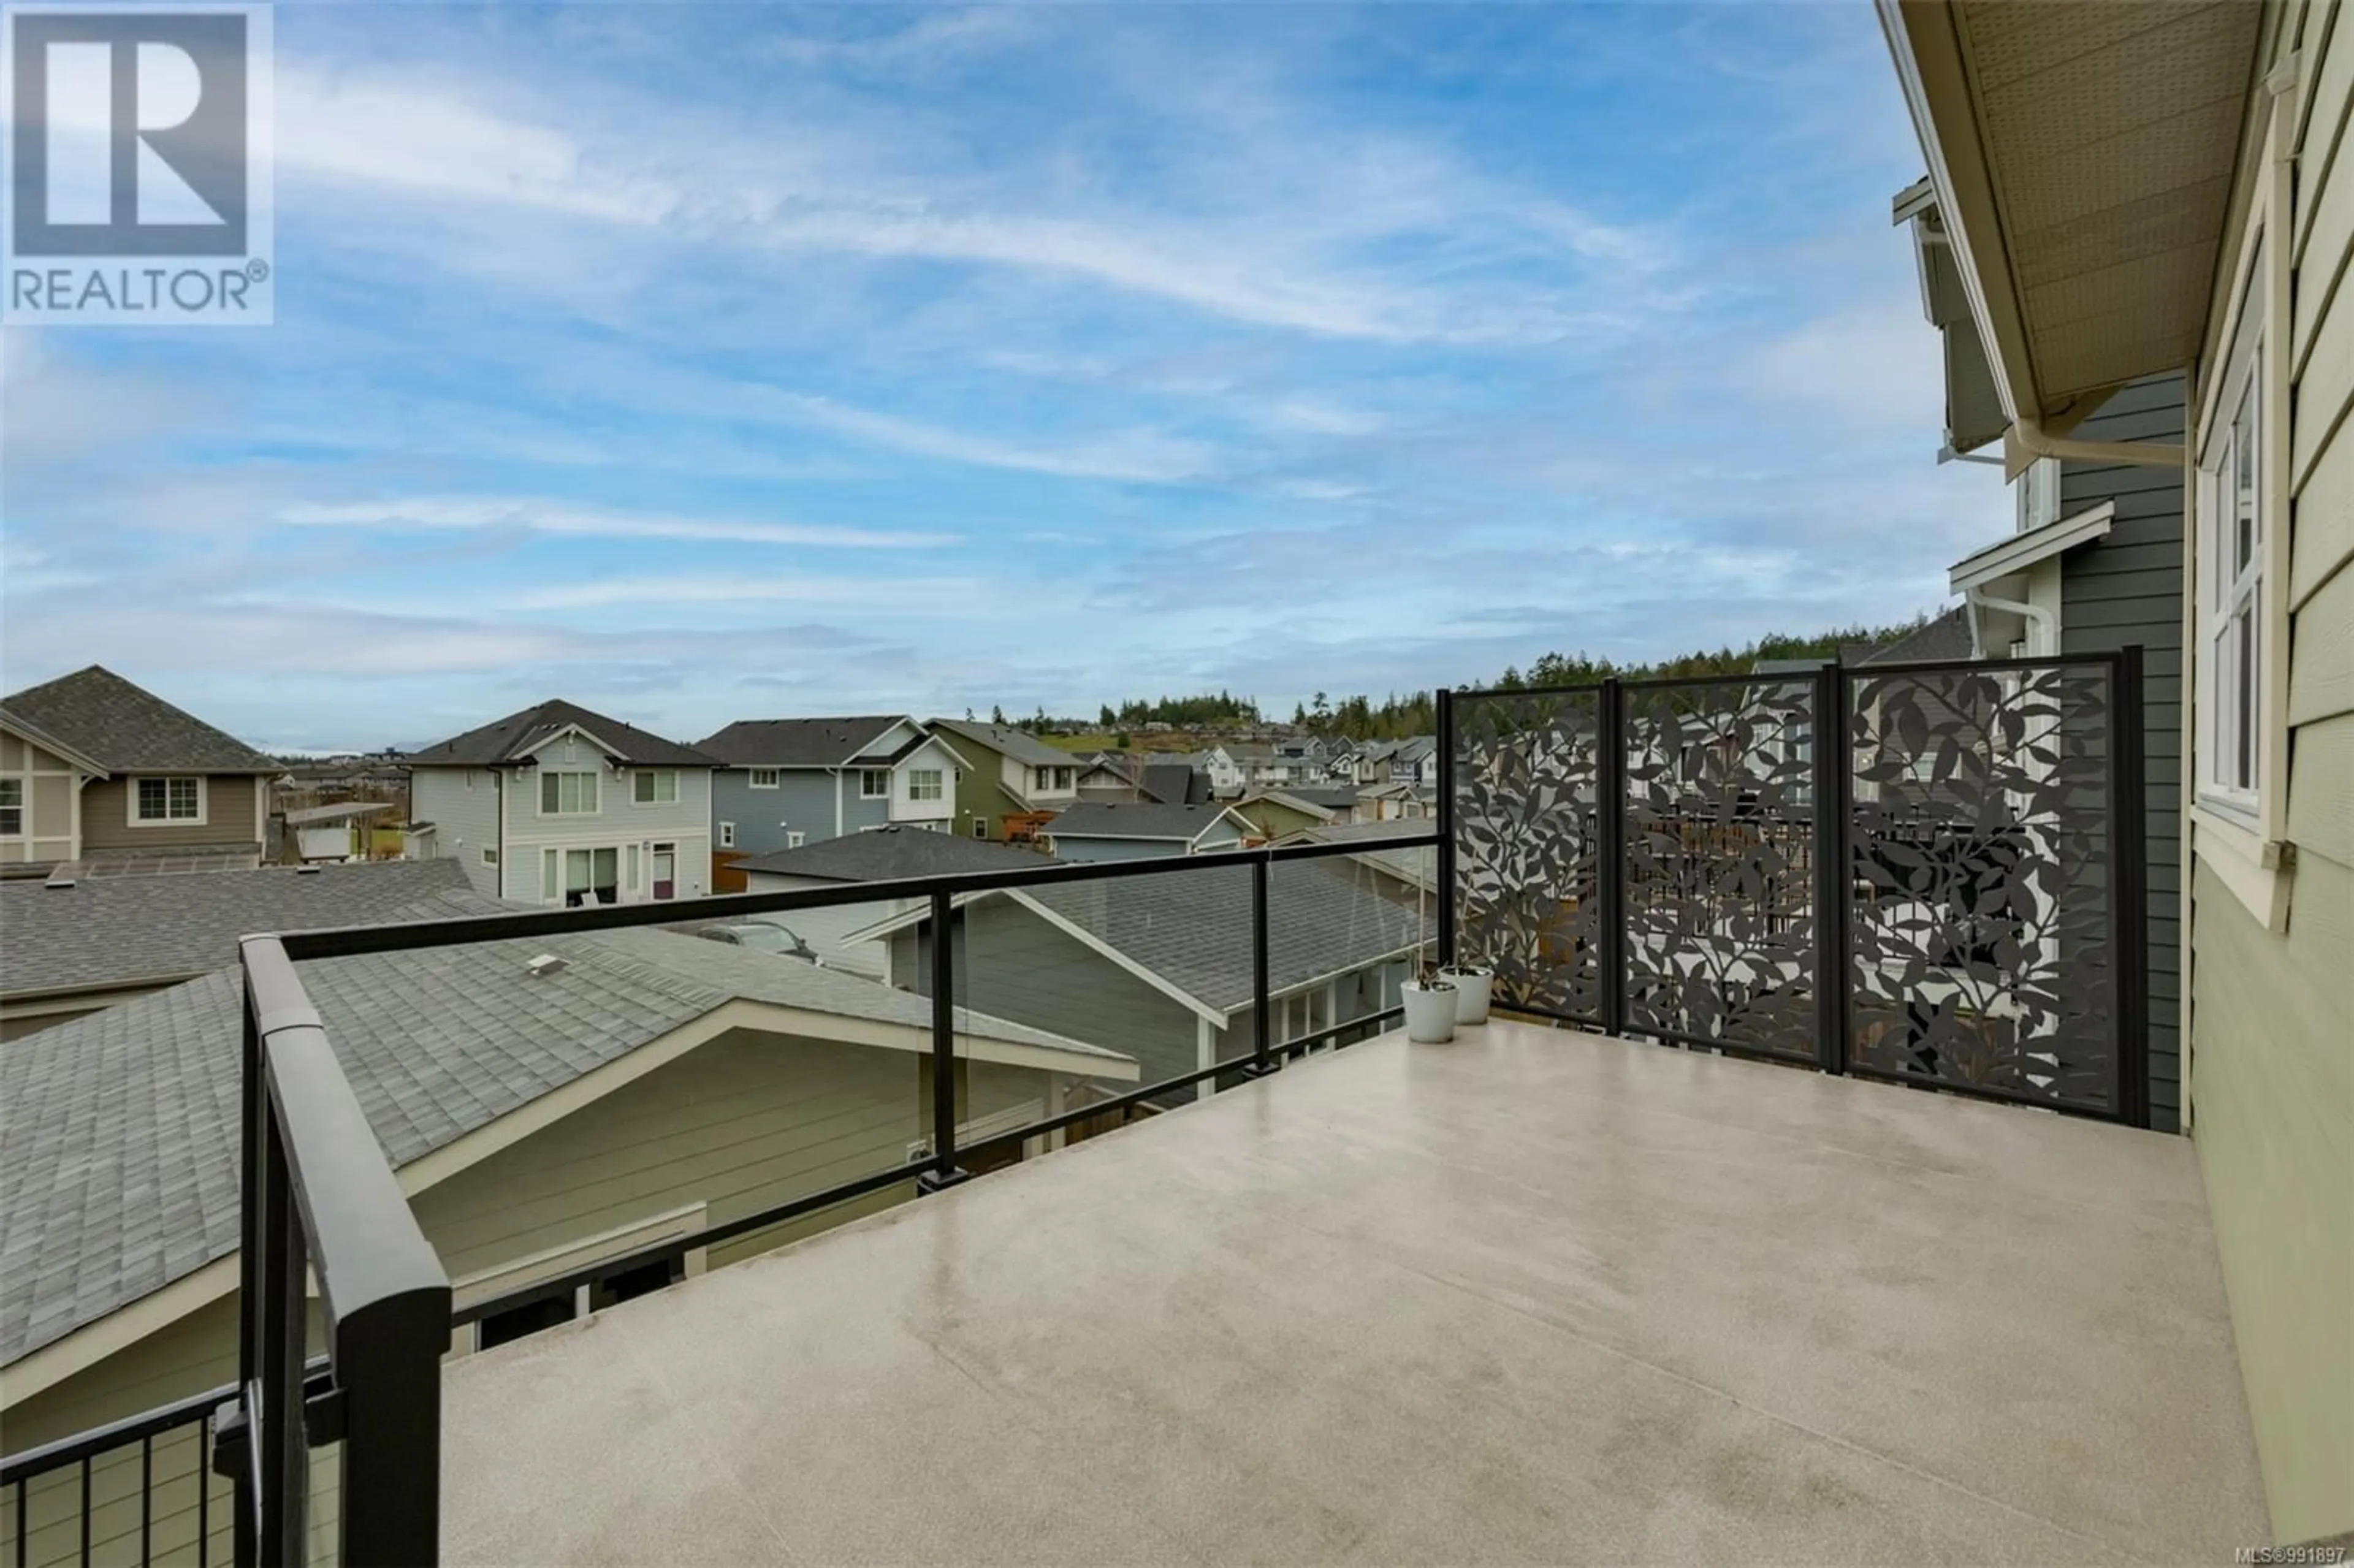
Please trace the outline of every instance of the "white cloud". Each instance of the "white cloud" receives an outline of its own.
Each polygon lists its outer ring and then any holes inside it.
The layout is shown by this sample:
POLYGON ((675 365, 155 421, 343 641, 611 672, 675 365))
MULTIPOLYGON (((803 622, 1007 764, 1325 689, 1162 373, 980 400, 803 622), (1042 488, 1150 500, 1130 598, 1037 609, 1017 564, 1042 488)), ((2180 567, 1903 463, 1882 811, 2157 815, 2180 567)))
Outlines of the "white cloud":
POLYGON ((281 510, 277 520, 291 525, 444 530, 516 530, 572 536, 706 541, 854 549, 921 549, 955 544, 957 535, 769 523, 675 515, 594 511, 558 502, 502 497, 429 496, 336 503, 304 503, 281 510))

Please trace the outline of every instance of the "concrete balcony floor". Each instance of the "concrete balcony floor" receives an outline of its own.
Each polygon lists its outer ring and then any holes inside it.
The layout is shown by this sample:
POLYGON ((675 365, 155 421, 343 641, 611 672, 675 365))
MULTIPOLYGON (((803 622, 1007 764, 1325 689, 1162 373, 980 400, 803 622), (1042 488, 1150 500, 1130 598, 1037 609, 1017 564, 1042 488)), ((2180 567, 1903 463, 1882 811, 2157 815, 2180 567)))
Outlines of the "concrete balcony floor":
POLYGON ((1435 1047, 1388 1037, 450 1368, 445 1422, 446 1552, 452 1562, 898 1563, 2213 1563, 2267 1533, 2217 1262, 2191 1148, 2182 1139, 1638 1044, 1500 1022, 1435 1047))

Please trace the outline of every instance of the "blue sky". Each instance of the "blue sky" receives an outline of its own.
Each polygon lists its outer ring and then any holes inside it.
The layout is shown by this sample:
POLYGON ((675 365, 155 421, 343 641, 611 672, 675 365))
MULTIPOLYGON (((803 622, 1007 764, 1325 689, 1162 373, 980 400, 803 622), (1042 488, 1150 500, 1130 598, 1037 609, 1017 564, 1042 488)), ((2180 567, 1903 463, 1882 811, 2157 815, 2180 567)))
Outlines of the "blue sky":
POLYGON ((555 694, 690 739, 737 717, 856 711, 1092 711, 1120 697, 1226 686, 1287 710, 1299 697, 1480 680, 1553 648, 1632 658, 1936 606, 1946 564, 2007 525, 1999 471, 1935 464, 1938 355, 1888 202, 1920 163, 1867 5, 851 7, 282 5, 277 14, 277 319, 267 330, 12 331, 0 335, 6 686, 102 662, 260 744, 309 749, 428 740, 555 694))

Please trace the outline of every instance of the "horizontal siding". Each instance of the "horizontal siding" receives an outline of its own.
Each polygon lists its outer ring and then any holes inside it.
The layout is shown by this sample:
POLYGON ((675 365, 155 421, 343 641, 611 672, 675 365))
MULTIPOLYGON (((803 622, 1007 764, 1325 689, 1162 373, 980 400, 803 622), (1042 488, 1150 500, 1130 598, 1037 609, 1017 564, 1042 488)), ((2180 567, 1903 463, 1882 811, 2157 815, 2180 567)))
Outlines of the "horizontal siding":
POLYGON ((2299 867, 2288 932, 2271 936, 2202 865, 2195 895, 2200 956, 2196 969, 2198 1141, 2275 1540, 2306 1542, 2354 1529, 2354 1334, 2349 1334, 2348 1303, 2354 1300, 2354 1053, 2346 1049, 2347 954, 2354 952, 2354 871, 2318 858, 2299 867))
POLYGON ((504 782, 501 775, 493 769, 423 768, 410 771, 411 820, 433 822, 435 830, 429 841, 432 856, 459 860, 473 890, 487 896, 501 896, 500 871, 483 864, 481 850, 499 845, 499 809, 504 782))
POLYGON ((2302 726, 2354 711, 2354 572, 2340 571, 2321 588, 2292 621, 2288 711, 2291 725, 2302 726))
POLYGON ((2354 396, 2354 291, 2338 289, 2323 310, 2317 334, 2295 393, 2290 468, 2293 493, 2302 493, 2327 440, 2338 428, 2354 396))
POLYGON ((2329 579, 2346 569, 2354 557, 2354 435, 2341 428, 2294 503, 2289 604, 2293 609, 2302 605, 2329 579))
POLYGON ((2339 176, 2337 160, 2346 156, 2344 136, 2350 94, 2354 90, 2354 51, 2333 30, 2328 48, 2314 71, 2298 164, 2299 191, 2295 256, 2297 260, 2298 294, 2293 320, 2293 343, 2300 364, 2330 290, 2339 283, 2354 228, 2354 180, 2339 176))
MULTIPOLYGON (((2344 866, 2354 867, 2354 715, 2345 715, 2302 727, 2295 735, 2292 751, 2287 831, 2301 857, 2325 856, 2344 866)), ((2294 895, 2301 901, 2304 890, 2300 885, 2294 895)))
MULTIPOLYGON (((2061 619, 2063 653, 2103 652, 2137 643, 2143 650, 2144 751, 2150 1099, 2154 1125, 2170 1132, 2179 1126, 2180 779, 2182 776, 2181 605, 2183 548, 2183 484, 2179 469, 2145 465, 2095 465, 2070 461, 2062 465, 2062 509, 2071 513, 2107 500, 2115 509, 2108 535, 2062 557, 2061 619)), ((2074 432, 2086 440, 2179 442, 2185 419, 2183 379, 2176 375, 2147 379, 2121 389, 2074 432)))
POLYGON ((174 846, 256 842, 256 779, 253 776, 207 775, 205 822, 130 826, 129 815, 133 778, 125 775, 90 782, 82 793, 84 850, 167 849, 174 846))
POLYGON ((904 1162, 907 1144, 921 1133, 916 1054, 738 1031, 701 1047, 416 1197, 412 1207, 453 1278, 635 1223, 688 1203, 705 1202, 710 1223, 721 1224, 790 1198, 904 1162))

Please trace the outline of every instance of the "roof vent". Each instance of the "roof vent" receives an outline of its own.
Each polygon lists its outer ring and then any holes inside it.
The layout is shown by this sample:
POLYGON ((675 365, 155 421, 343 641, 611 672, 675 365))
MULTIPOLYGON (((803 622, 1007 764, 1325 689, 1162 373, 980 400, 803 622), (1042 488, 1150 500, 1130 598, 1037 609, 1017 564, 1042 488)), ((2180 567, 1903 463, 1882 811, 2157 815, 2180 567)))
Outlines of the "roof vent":
POLYGON ((323 874, 323 866, 314 863, 302 863, 296 868, 296 874, 305 875, 317 875, 323 874))
POLYGON ((560 971, 567 967, 569 961, 556 954, 544 953, 528 960, 525 966, 527 972, 535 978, 540 978, 560 971))
POLYGON ((77 885, 76 881, 72 876, 60 874, 48 877, 44 884, 45 888, 58 890, 70 890, 77 885))

